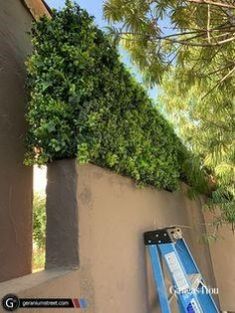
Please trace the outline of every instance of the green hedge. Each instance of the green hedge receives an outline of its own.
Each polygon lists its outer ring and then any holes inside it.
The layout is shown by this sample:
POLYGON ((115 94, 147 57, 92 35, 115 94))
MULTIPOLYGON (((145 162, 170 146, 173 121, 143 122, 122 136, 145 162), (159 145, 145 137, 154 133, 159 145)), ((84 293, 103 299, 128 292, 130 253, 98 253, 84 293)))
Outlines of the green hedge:
POLYGON ((46 197, 38 193, 37 192, 34 196, 33 203, 33 239, 38 249, 42 249, 45 250, 46 238, 46 197))
POLYGON ((26 163, 30 164, 35 163, 43 164, 60 159, 77 157, 80 163, 90 162, 111 169, 116 172, 130 177, 143 184, 148 184, 169 190, 175 190, 178 186, 180 177, 189 180, 188 176, 183 169, 187 155, 186 150, 167 122, 154 107, 142 86, 136 82, 121 62, 116 48, 110 42, 105 34, 94 25, 92 17, 78 6, 67 1, 67 7, 61 11, 54 11, 51 19, 44 18, 35 24, 32 30, 33 44, 34 50, 27 63, 28 73, 28 84, 30 91, 30 101, 27 114, 29 129, 27 137, 27 148, 26 163))

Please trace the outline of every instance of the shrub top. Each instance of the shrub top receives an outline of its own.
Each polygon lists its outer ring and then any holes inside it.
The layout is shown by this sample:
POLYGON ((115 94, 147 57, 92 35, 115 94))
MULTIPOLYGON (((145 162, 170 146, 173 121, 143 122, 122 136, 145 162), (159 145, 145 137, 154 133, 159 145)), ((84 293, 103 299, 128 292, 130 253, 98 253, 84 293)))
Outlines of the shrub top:
POLYGON ((45 17, 33 25, 32 34, 33 52, 27 61, 28 75, 28 84, 30 92, 30 100, 27 113, 29 128, 27 138, 27 146, 26 163, 31 164, 35 163, 42 164, 60 159, 77 157, 80 163, 89 162, 112 169, 116 172, 130 177, 143 184, 148 184, 169 190, 175 190, 178 186, 180 177, 190 182, 190 176, 184 165, 188 158, 188 153, 168 123, 153 105, 145 90, 131 75, 121 62, 116 48, 111 43, 105 34, 94 25, 92 17, 78 6, 67 2, 67 6, 61 11, 54 11, 51 20, 45 17))

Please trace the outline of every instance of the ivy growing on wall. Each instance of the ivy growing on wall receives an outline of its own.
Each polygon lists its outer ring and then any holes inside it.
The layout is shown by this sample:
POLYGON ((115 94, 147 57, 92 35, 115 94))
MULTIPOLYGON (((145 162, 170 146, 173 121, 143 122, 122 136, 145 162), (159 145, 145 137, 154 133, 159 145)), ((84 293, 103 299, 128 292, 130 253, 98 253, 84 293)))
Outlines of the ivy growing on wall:
POLYGON ((130 177, 143 184, 148 184, 169 190, 177 189, 180 178, 190 182, 192 177, 186 165, 189 154, 168 123, 153 105, 142 86, 135 80, 121 62, 116 48, 111 44, 106 35, 94 25, 92 17, 78 6, 67 1, 66 7, 61 11, 54 11, 51 20, 45 17, 33 25, 32 34, 33 52, 27 61, 28 75, 28 85, 30 92, 30 100, 27 113, 29 128, 27 138, 27 146, 26 163, 31 164, 35 163, 42 164, 61 159, 77 157, 80 163, 90 162, 130 177))

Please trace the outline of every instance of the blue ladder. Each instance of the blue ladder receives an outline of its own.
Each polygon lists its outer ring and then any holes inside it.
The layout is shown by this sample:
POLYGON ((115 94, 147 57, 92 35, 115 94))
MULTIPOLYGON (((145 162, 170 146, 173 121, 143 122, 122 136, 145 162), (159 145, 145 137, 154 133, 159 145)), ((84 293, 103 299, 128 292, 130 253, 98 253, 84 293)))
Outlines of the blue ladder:
POLYGON ((169 273, 173 287, 173 294, 176 296, 179 310, 180 313, 220 313, 208 289, 205 284, 201 274, 185 241, 182 235, 181 229, 176 227, 170 227, 168 228, 160 229, 144 233, 144 240, 145 244, 148 248, 151 260, 153 273, 162 313, 171 313, 170 302, 166 288, 161 260, 163 260, 169 273))

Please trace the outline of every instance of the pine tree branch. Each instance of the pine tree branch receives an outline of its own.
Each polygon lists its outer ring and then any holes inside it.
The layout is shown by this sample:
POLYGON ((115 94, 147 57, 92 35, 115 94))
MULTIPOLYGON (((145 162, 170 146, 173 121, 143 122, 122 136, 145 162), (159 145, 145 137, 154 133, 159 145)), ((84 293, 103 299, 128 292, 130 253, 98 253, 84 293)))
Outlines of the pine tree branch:
MULTIPOLYGON (((173 43, 177 43, 182 45, 196 47, 210 47, 214 46, 214 47, 223 45, 224 44, 233 41, 235 41, 235 36, 224 40, 212 43, 197 43, 191 42, 184 40, 180 40, 168 38, 167 36, 165 37, 157 37, 156 39, 169 41, 173 43)), ((194 38, 190 38, 186 40, 193 39, 194 38)))
POLYGON ((224 66, 219 68, 204 75, 205 77, 208 76, 213 75, 222 71, 223 70, 228 68, 232 66, 233 65, 235 65, 235 62, 227 64, 224 66))
MULTIPOLYGON (((172 37, 177 37, 188 34, 196 33, 198 32, 188 32, 173 34, 165 36, 157 36, 149 37, 147 34, 146 37, 150 40, 158 40, 163 41, 163 40, 182 45, 196 47, 210 47, 214 46, 214 47, 223 45, 224 44, 233 41, 235 41, 235 36, 219 41, 204 43, 200 43, 190 42, 190 40, 192 40, 196 38, 202 37, 206 34, 206 30, 200 34, 196 35, 183 40, 179 39, 175 39, 172 37)), ((127 35, 136 35, 143 36, 143 34, 141 33, 127 32, 119 32, 118 36, 127 35)), ((214 38, 224 36, 224 34, 220 35, 211 37, 214 38)), ((136 41, 132 38, 133 39, 122 38, 123 39, 131 41, 136 41)))
POLYGON ((216 2, 208 0, 185 0, 188 2, 199 4, 209 4, 219 7, 221 7, 235 9, 235 5, 219 2, 216 2))
POLYGON ((235 65, 225 76, 208 91, 202 98, 202 100, 204 99, 214 90, 220 85, 228 78, 233 74, 234 71, 235 73, 235 65))
POLYGON ((210 30, 210 19, 211 17, 210 6, 208 3, 208 9, 207 24, 207 34, 208 42, 211 43, 210 30))

